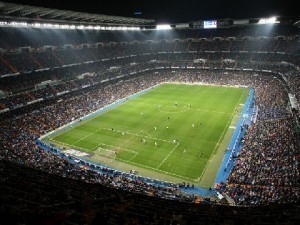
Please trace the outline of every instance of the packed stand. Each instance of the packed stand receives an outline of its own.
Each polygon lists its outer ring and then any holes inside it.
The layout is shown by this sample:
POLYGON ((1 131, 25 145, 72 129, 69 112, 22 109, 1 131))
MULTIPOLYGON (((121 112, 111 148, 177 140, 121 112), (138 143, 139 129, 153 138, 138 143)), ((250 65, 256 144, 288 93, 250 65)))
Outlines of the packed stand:
MULTIPOLYGON (((3 158, 28 164, 35 168, 43 165, 35 165, 32 160, 37 157, 38 161, 44 162, 44 160, 39 160, 41 150, 33 142, 36 137, 42 135, 97 109, 103 106, 141 90, 164 81, 177 82, 200 82, 221 85, 246 85, 255 88, 259 110, 259 119, 253 129, 255 135, 249 137, 249 143, 257 142, 260 147, 267 150, 265 154, 256 154, 255 162, 263 161, 265 156, 275 146, 267 144, 273 143, 278 149, 277 153, 266 156, 269 159, 277 161, 283 156, 279 153, 288 146, 288 151, 282 154, 286 155, 284 173, 280 172, 282 167, 277 167, 273 170, 264 168, 262 171, 262 180, 267 179, 272 179, 277 184, 279 181, 285 185, 284 188, 292 188, 293 196, 284 196, 279 194, 272 197, 272 201, 288 202, 292 199, 298 199, 299 190, 294 186, 297 175, 292 171, 296 171, 294 167, 297 154, 297 145, 294 140, 295 137, 289 123, 278 123, 281 121, 290 121, 287 111, 282 112, 276 110, 271 113, 267 113, 269 108, 276 109, 287 108, 287 95, 281 87, 279 81, 271 76, 265 75, 254 76, 252 72, 229 73, 222 71, 217 72, 209 70, 203 71, 179 70, 175 72, 171 70, 164 70, 157 73, 148 73, 127 79, 120 82, 115 81, 110 84, 102 84, 89 87, 88 90, 78 90, 65 96, 62 96, 60 101, 55 101, 51 104, 40 108, 12 120, 8 119, 1 122, 1 138, 2 148, 8 150, 2 153, 3 158), (270 132, 280 127, 283 131, 272 135, 280 140, 280 145, 276 142, 264 141, 265 126, 270 127, 270 132), (270 126, 268 120, 274 120, 274 125, 270 126), (287 172, 292 174, 289 176, 285 176, 287 172), (34 156, 37 151, 39 156, 34 156), (282 134, 286 133, 286 137, 282 134)), ((240 202, 243 204, 253 203, 254 204, 265 204, 263 196, 266 192, 250 192, 256 195, 257 201, 248 201, 239 196, 240 202)), ((242 150, 239 157, 250 153, 242 150)), ((251 167, 252 160, 246 164, 246 168, 251 167)), ((270 185, 272 190, 282 186, 270 185)), ((236 174, 234 172, 237 167, 234 167, 232 174, 236 174)), ((225 187, 225 192, 229 192, 231 185, 228 191, 225 187)), ((249 182, 254 182, 251 178, 249 182)), ((228 181, 228 185, 233 183, 228 181)), ((248 143, 246 138, 245 145, 248 143)), ((235 182, 240 181, 237 178, 235 182)))
MULTIPOLYGON (((0 107, 6 106, 12 109, 25 106, 17 111, 18 116, 13 115, 15 111, 1 114, 0 127, 0 156, 2 160, 7 160, 33 168, 74 179, 84 180, 89 183, 98 183, 127 190, 134 189, 162 197, 155 187, 124 178, 121 173, 111 177, 105 173, 98 174, 92 171, 87 171, 39 148, 34 142, 36 138, 63 125, 124 97, 162 82, 197 82, 220 85, 246 85, 255 89, 258 114, 256 123, 250 126, 243 141, 243 148, 236 157, 236 162, 225 184, 222 184, 221 191, 229 195, 237 204, 244 205, 252 204, 287 203, 299 201, 299 146, 294 129, 295 125, 289 107, 286 86, 271 73, 260 72, 263 70, 269 70, 286 74, 292 91, 299 97, 299 73, 293 69, 293 73, 285 66, 276 63, 285 60, 299 66, 299 56, 293 54, 299 48, 296 40, 281 40, 277 39, 267 40, 245 40, 241 38, 250 33, 248 29, 220 29, 200 32, 191 31, 189 35, 198 38, 206 38, 199 41, 169 41, 161 40, 164 35, 174 38, 186 36, 181 34, 161 34, 157 37, 151 31, 148 36, 155 41, 146 42, 139 35, 133 36, 141 41, 129 44, 109 43, 111 36, 108 32, 102 37, 105 42, 90 48, 75 47, 89 42, 96 43, 98 37, 89 39, 70 31, 66 32, 66 40, 71 42, 72 47, 57 48, 41 53, 35 52, 1 53, 1 74, 6 74, 8 70, 23 72, 48 67, 52 68, 75 63, 82 63, 92 60, 100 60, 100 62, 73 66, 68 68, 58 68, 40 73, 20 74, 16 79, 6 77, 0 88, 9 92, 31 86, 31 89, 16 95, 0 99, 0 107), (270 53, 263 54, 253 53, 241 54, 234 52, 223 53, 219 52, 212 53, 202 51, 238 51, 258 51, 289 52, 289 55, 270 53), (58 83, 48 85, 43 89, 34 90, 36 85, 49 79, 58 83), (254 68, 259 72, 231 71, 222 70, 228 68, 254 68), (114 80, 101 84, 101 81, 136 72, 136 75, 114 80), (25 103, 47 96, 49 100, 31 105, 25 103), (216 40, 211 37, 230 37, 234 33, 238 40, 216 40), (204 70, 186 69, 179 69, 179 67, 198 66, 204 70), (86 76, 80 79, 77 77, 88 72, 96 74, 92 76, 86 76), (70 92, 60 96, 60 92, 70 92), (231 58, 235 61, 223 61, 231 58), (149 68, 148 72, 139 72, 149 68), (187 51, 199 51, 190 53, 187 51), (166 69, 172 67, 178 68, 166 69)), ((17 39, 19 32, 9 28, 5 31, 1 28, 0 33, 9 33, 9 36, 2 35, 4 42, 2 47, 9 45, 16 47, 52 44, 58 46, 71 43, 60 43, 48 30, 46 40, 25 40, 22 34, 20 40, 11 40, 6 37, 17 39)), ((161 191, 167 195, 178 193, 176 186, 161 191)), ((274 37, 288 31, 279 28, 271 32, 274 37)), ((264 35, 263 29, 256 29, 255 36, 264 35)), ((193 201, 195 196, 188 196, 186 201, 193 201)), ((127 39, 120 34, 120 39, 127 39)), ((296 33, 292 29, 291 36, 296 33)))
POLYGON ((9 225, 18 224, 28 224, 32 225, 51 224, 59 224, 74 225, 79 224, 92 225, 101 224, 105 225, 114 224, 126 224, 130 225, 149 224, 187 224, 191 225, 206 224, 224 224, 231 225, 243 223, 244 224, 285 224, 296 225, 300 215, 299 208, 292 205, 281 206, 251 207, 235 207, 210 204, 194 204, 169 200, 142 195, 116 189, 107 188, 95 183, 88 183, 39 171, 22 165, 17 165, 8 161, 0 160, 0 199, 2 204, 0 208, 0 223, 4 223, 9 225))

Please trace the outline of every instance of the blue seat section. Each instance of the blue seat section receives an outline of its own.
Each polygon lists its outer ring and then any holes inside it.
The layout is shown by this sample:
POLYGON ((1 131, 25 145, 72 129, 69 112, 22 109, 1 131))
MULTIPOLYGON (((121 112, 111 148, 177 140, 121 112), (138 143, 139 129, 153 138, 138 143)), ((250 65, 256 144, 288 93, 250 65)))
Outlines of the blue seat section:
POLYGON ((220 184, 221 182, 225 182, 233 166, 235 159, 236 156, 240 150, 242 145, 242 141, 248 126, 250 125, 251 121, 252 118, 253 120, 253 112, 255 108, 254 103, 255 105, 255 94, 254 89, 250 89, 249 94, 247 98, 243 109, 242 114, 238 122, 235 130, 233 134, 230 142, 227 149, 226 150, 222 163, 215 179, 214 184, 220 184))

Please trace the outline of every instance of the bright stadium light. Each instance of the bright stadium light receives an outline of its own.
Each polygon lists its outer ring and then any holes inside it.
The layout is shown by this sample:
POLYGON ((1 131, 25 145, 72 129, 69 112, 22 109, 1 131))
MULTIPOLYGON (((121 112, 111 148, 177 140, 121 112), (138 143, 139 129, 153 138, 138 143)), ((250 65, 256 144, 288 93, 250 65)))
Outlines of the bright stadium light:
POLYGON ((45 24, 44 22, 43 27, 47 28, 51 28, 52 26, 52 24, 46 23, 45 24))
POLYGON ((157 25, 156 28, 158 30, 167 30, 171 29, 171 25, 167 24, 159 24, 161 25, 157 25))
POLYGON ((271 18, 261 18, 258 22, 258 24, 274 24, 279 22, 275 20, 278 18, 274 17, 269 17, 271 18))
POLYGON ((69 29, 71 27, 69 25, 63 24, 59 26, 61 27, 59 28, 64 29, 69 29))
POLYGON ((75 28, 79 29, 84 29, 84 26, 82 25, 80 25, 75 28))
POLYGON ((88 26, 86 26, 85 29, 89 29, 90 30, 94 29, 94 27, 90 25, 88 26))
POLYGON ((34 25, 33 23, 34 27, 41 27, 41 24, 39 23, 34 23, 34 25))
POLYGON ((79 24, 81 25, 71 24, 61 24, 43 23, 37 22, 29 23, 25 22, 9 21, 11 22, 4 21, 0 21, 0 26, 4 26, 23 27, 31 27, 43 29, 45 28, 50 29, 61 29, 72 30, 76 29, 85 30, 121 30, 125 31, 130 30, 139 30, 142 28, 138 27, 116 26, 102 26, 96 25, 98 26, 92 25, 85 25, 79 24))
POLYGON ((25 22, 16 22, 12 21, 10 24, 10 25, 15 26, 27 26, 27 23, 25 22))
POLYGON ((132 30, 140 30, 140 27, 130 27, 127 29, 132 30))

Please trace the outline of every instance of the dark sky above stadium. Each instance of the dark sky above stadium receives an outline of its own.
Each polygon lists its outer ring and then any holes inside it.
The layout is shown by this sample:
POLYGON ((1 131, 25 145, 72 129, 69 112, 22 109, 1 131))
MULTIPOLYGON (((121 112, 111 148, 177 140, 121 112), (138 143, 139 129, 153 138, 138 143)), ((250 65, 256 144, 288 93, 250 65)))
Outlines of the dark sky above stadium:
POLYGON ((280 16, 299 16, 299 7, 297 7, 297 0, 2 0, 7 2, 52 8, 84 12, 121 16, 146 18, 153 19, 158 23, 174 23, 187 22, 204 19, 219 19, 228 18, 237 19, 246 18, 265 17, 277 15, 280 16))

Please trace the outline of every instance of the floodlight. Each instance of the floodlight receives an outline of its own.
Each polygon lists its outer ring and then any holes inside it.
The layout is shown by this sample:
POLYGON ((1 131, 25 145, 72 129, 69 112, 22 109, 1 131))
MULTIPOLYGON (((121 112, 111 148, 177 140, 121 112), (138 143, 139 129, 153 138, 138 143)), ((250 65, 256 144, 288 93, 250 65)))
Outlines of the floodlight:
POLYGON ((41 27, 41 24, 39 23, 34 23, 34 25, 33 23, 34 27, 41 27))
POLYGON ((45 24, 44 22, 43 27, 47 28, 51 28, 52 26, 52 24, 46 23, 45 24))
POLYGON ((84 26, 82 25, 80 25, 75 28, 79 29, 84 29, 84 26))
POLYGON ((85 25, 65 24, 58 24, 46 23, 34 22, 30 23, 24 22, 11 21, 11 22, 4 21, 0 21, 0 26, 13 26, 18 27, 25 26, 38 28, 45 29, 43 28, 58 29, 71 29, 90 30, 135 30, 139 30, 142 28, 138 27, 116 26, 105 26, 85 25))
POLYGON ((61 27, 59 28, 64 29, 69 29, 71 27, 68 25, 63 24, 59 26, 61 27))
POLYGON ((162 25, 157 25, 156 28, 158 30, 167 30, 171 29, 171 25, 167 24, 160 24, 162 25))
POLYGON ((269 17, 271 18, 261 18, 258 22, 258 24, 272 24, 277 23, 279 22, 275 20, 278 18, 274 17, 269 17))

